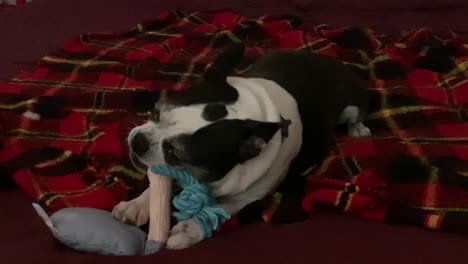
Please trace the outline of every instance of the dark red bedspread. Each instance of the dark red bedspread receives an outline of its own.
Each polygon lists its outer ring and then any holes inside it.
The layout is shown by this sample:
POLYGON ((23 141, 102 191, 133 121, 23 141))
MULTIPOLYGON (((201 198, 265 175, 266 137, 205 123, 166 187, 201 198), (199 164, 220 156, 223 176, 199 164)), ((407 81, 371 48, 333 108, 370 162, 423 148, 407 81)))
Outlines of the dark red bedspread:
MULTIPOLYGON (((459 237, 442 234, 432 234, 406 228, 397 228, 362 222, 340 217, 315 215, 312 220, 304 223, 274 228, 262 225, 256 225, 234 232, 222 234, 183 253, 175 252, 166 252, 150 258, 139 258, 139 261, 151 263, 162 261, 184 262, 203 259, 209 262, 221 254, 225 263, 237 263, 241 261, 249 261, 279 263, 298 263, 305 262, 332 263, 347 261, 362 263, 437 263, 441 261, 452 263, 462 263, 468 258, 466 250, 468 241, 459 237)), ((10 11, 4 16, 0 16, 0 21, 16 23, 0 23, 0 31, 6 35, 0 54, 5 70, 0 72, 0 76, 7 78, 12 77, 15 71, 46 53, 53 47, 57 47, 68 37, 87 31, 113 30, 127 27, 146 17, 153 17, 162 9, 166 9, 165 5, 178 5, 177 1, 162 3, 152 9, 154 4, 146 1, 114 1, 89 4, 85 1, 68 6, 54 0, 43 1, 37 0, 37 7, 24 7, 20 16, 17 10, 10 11), (89 7, 103 5, 114 12, 106 12, 108 18, 98 22, 102 12, 89 7), (29 27, 28 34, 20 34, 19 25, 29 27), (56 13, 46 17, 38 11, 56 13), (46 30, 50 38, 42 36, 46 30), (71 16, 78 13, 78 17, 71 16)), ((373 26, 393 34, 401 28, 407 28, 408 21, 412 21, 411 26, 429 25, 437 30, 448 28, 442 21, 450 22, 451 28, 463 31, 463 24, 459 22, 466 7, 462 2, 445 2, 445 6, 432 2, 416 9, 410 4, 389 3, 382 9, 372 8, 379 4, 367 3, 362 5, 336 2, 333 6, 323 2, 307 5, 278 2, 261 8, 258 2, 240 1, 225 5, 247 9, 245 14, 270 13, 283 13, 289 11, 305 15, 306 21, 320 22, 329 22, 338 25, 361 24, 367 26, 373 26), (318 11, 325 11, 319 15, 318 11), (391 17, 396 19, 384 19, 391 17)), ((0 192, 0 199, 6 202, 5 210, 11 217, 2 219, 2 235, 0 257, 15 259, 15 263, 42 263, 46 261, 79 263, 104 261, 103 258, 67 251, 57 251, 47 231, 31 209, 27 199, 23 195, 14 191, 0 192)), ((200 8, 211 7, 206 3, 190 2, 200 8)), ((120 258, 121 263, 137 259, 120 258)))
POLYGON ((126 264, 183 264, 196 262, 233 264, 244 263, 264 263, 281 264, 309 263, 332 264, 341 263, 388 264, 403 263, 420 264, 445 263, 464 264, 468 256, 468 242, 467 238, 439 233, 434 233, 411 228, 394 227, 336 215, 318 214, 305 222, 283 226, 274 226, 263 224, 256 224, 239 229, 234 232, 222 233, 187 250, 179 251, 165 251, 160 254, 144 257, 106 257, 72 251, 54 242, 49 231, 31 208, 30 200, 22 193, 11 191, 0 192, 0 198, 3 202, 10 201, 1 206, 0 212, 8 212, 9 217, 1 218, 0 258, 8 263, 29 264, 62 263, 71 264, 93 264, 97 263, 126 264))

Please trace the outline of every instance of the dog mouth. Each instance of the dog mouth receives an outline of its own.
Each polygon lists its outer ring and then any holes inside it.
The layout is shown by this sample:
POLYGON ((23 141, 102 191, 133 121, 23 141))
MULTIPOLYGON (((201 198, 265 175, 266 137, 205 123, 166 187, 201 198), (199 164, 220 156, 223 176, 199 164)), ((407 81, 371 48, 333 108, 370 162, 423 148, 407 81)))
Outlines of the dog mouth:
POLYGON ((135 153, 131 152, 130 153, 130 159, 133 165, 138 171, 142 173, 146 173, 148 166, 144 164, 144 163, 140 161, 140 159, 135 153))

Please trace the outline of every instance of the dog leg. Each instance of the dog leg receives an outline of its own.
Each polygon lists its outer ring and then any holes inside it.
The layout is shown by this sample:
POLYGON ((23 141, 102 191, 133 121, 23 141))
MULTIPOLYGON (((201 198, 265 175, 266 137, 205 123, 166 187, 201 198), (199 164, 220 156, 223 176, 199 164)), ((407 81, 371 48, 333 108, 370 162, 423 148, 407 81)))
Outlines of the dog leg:
POLYGON ((203 234, 202 230, 198 224, 192 219, 187 219, 189 220, 184 220, 179 222, 172 228, 166 247, 169 249, 184 249, 189 247, 203 240, 203 234))
POLYGON ((348 127, 348 135, 355 138, 359 137, 363 137, 370 136, 371 132, 369 128, 364 125, 361 121, 359 108, 356 106, 347 106, 343 111, 343 112, 340 117, 339 122, 340 123, 346 123, 348 127))
POLYGON ((362 122, 358 122, 360 123, 353 124, 349 126, 348 127, 348 135, 355 138, 371 136, 371 132, 369 128, 365 126, 362 122))
POLYGON ((139 226, 146 224, 149 220, 149 189, 146 189, 141 195, 134 199, 129 201, 125 201, 121 202, 114 207, 112 211, 113 217, 126 223, 133 224, 139 226))

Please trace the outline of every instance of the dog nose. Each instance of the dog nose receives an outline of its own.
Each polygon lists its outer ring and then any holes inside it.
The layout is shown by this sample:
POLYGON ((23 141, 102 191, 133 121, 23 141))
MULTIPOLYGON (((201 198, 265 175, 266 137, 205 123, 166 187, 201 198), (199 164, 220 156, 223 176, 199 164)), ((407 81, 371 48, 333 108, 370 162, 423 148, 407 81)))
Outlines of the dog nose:
POLYGON ((149 149, 149 142, 147 138, 141 133, 137 133, 133 138, 130 145, 133 152, 138 155, 141 156, 146 153, 149 149))

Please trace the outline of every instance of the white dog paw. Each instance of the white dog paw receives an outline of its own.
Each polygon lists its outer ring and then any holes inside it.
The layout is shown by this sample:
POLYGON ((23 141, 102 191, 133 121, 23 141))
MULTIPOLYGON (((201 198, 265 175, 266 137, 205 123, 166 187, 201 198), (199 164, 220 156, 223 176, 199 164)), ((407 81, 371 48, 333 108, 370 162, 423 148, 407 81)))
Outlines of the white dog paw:
POLYGON ((348 131, 348 135, 355 138, 362 137, 370 136, 371 134, 371 132, 369 128, 367 127, 362 123, 358 123, 349 127, 348 131))
POLYGON ((139 226, 146 224, 149 220, 149 205, 141 200, 135 199, 134 200, 121 202, 114 207, 112 211, 113 217, 123 222, 134 225, 139 226))
POLYGON ((189 220, 180 221, 172 228, 170 237, 167 242, 167 249, 184 249, 189 247, 203 240, 203 233, 199 225, 193 220, 189 219, 189 220))

